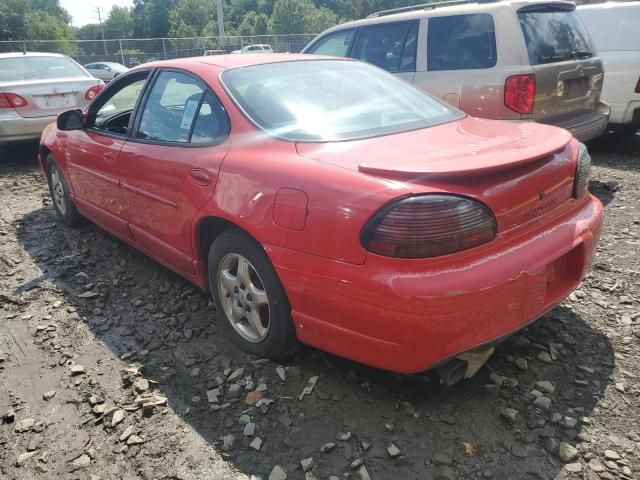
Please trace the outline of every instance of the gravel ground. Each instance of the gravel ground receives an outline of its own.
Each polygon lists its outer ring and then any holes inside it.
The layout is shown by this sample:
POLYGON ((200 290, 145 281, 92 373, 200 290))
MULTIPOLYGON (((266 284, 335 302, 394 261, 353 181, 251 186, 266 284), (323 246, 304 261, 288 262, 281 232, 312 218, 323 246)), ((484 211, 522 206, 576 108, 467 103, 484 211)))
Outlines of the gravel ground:
POLYGON ((394 375, 306 348, 288 363, 280 364, 244 355, 227 342, 206 294, 91 224, 74 231, 58 223, 30 148, 12 151, 11 159, 0 166, 0 479, 246 479, 387 479, 632 479, 640 473, 640 134, 630 139, 610 136, 591 146, 595 165, 591 189, 606 205, 605 227, 592 272, 564 304, 500 346, 475 378, 445 389, 429 375, 394 375), (312 393, 301 395, 307 384, 312 393))

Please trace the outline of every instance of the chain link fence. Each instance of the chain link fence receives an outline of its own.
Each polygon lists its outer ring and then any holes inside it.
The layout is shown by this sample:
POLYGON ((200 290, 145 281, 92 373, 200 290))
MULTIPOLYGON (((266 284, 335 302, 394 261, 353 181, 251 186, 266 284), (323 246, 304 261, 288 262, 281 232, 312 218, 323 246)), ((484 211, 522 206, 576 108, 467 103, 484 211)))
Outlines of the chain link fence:
POLYGON ((56 41, 38 40, 16 41, 0 41, 0 53, 11 52, 52 52, 65 54, 73 58, 82 65, 95 62, 117 62, 130 67, 148 61, 199 56, 210 54, 230 53, 245 46, 255 44, 269 44, 275 52, 282 53, 299 53, 316 35, 312 34, 293 34, 288 35, 227 36, 223 37, 132 39, 84 40, 66 40, 56 41))

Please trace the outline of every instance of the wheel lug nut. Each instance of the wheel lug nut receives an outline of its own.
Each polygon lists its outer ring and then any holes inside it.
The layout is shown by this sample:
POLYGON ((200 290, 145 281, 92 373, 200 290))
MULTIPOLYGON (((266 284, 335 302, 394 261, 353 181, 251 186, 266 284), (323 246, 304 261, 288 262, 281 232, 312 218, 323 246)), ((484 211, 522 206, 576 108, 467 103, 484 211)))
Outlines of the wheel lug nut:
POLYGON ((237 286, 235 287, 234 288, 234 293, 238 294, 239 292, 239 290, 237 286))
POLYGON ((250 295, 252 294, 248 294, 247 296, 247 300, 250 302, 254 301, 253 300, 252 296, 250 295))
POLYGON ((249 305, 245 305, 245 307, 244 307, 247 312, 251 312, 251 307, 249 305))

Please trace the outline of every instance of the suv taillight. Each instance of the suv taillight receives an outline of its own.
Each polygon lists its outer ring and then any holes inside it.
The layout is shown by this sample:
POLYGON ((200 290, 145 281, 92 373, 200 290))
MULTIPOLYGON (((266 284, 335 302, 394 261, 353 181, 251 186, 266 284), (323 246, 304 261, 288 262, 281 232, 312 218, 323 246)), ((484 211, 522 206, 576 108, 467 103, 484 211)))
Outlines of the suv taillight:
POLYGON ((575 198, 580 198, 587 194, 591 170, 591 158, 587 148, 584 144, 580 143, 579 148, 578 159, 574 183, 574 191, 573 193, 575 198))
POLYGON ((504 100, 505 106, 514 111, 521 114, 529 114, 533 113, 534 102, 536 86, 534 74, 512 75, 506 79, 505 86, 504 100))
POLYGON ((90 87, 85 94, 85 99, 89 101, 93 100, 96 96, 105 86, 104 84, 100 84, 90 87))
POLYGON ((443 194, 427 194, 405 198, 392 202, 381 209, 368 221, 361 233, 361 244, 370 252, 385 256, 400 258, 429 258, 454 253, 484 244, 494 239, 496 235, 496 221, 490 209, 476 201, 465 197, 443 194))
POLYGON ((27 100, 20 96, 16 94, 10 93, 0 93, 0 108, 19 108, 26 107, 28 104, 27 100))

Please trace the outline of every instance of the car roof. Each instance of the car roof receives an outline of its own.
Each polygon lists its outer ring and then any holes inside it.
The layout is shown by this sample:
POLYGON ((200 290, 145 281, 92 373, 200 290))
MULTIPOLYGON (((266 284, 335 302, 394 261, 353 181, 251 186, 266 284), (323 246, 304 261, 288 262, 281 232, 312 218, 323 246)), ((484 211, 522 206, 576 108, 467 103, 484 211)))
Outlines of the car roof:
POLYGON ((413 10, 392 13, 393 9, 386 11, 376 12, 365 18, 344 23, 325 30, 322 34, 339 30, 381 23, 415 20, 435 16, 442 16, 460 14, 479 13, 509 9, 514 10, 527 6, 541 4, 561 4, 575 6, 573 2, 562 0, 481 0, 476 2, 463 0, 458 4, 452 3, 440 6, 436 3, 425 4, 425 8, 417 8, 413 10), (376 17, 376 13, 382 14, 376 17))
POLYGON ((29 57, 62 57, 69 58, 65 55, 56 53, 44 52, 11 52, 7 53, 0 53, 0 58, 6 58, 29 57))
POLYGON ((640 1, 633 2, 610 2, 595 4, 590 4, 576 6, 578 10, 586 10, 619 9, 634 9, 640 7, 640 1))
POLYGON ((158 67, 165 67, 183 68, 194 63, 212 65, 224 70, 255 65, 287 62, 294 61, 315 61, 324 60, 353 61, 346 58, 304 54, 270 53, 271 54, 259 53, 250 53, 248 54, 238 55, 230 54, 211 56, 204 56, 184 58, 152 62, 147 63, 137 67, 133 70, 158 67))

